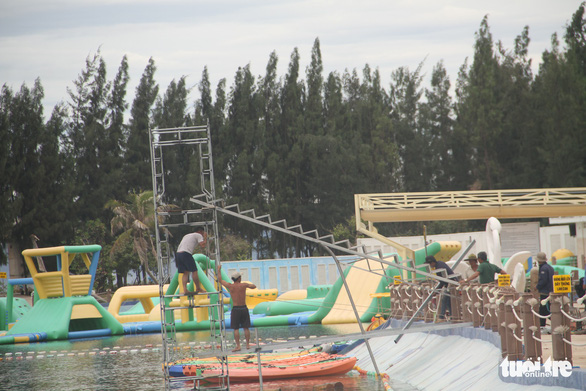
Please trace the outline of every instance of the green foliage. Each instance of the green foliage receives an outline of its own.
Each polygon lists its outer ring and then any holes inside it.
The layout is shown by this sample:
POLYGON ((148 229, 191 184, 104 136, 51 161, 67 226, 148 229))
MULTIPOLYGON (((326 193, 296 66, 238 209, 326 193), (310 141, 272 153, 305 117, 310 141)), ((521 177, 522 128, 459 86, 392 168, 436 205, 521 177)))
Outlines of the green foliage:
POLYGON ((235 235, 228 232, 223 235, 220 242, 221 246, 221 252, 223 260, 235 261, 240 260, 247 260, 251 259, 253 246, 246 240, 240 237, 235 235))
MULTIPOLYGON (((88 220, 75 232, 75 237, 73 241, 73 245, 83 245, 100 244, 102 247, 94 284, 94 290, 97 292, 102 292, 113 288, 113 273, 115 266, 108 255, 110 248, 108 232, 105 224, 99 220, 88 220)), ((76 256, 70 267, 70 271, 74 274, 88 274, 88 268, 82 260, 80 256, 76 256)))
POLYGON ((117 237, 115 244, 111 249, 109 253, 105 254, 112 268, 116 275, 116 286, 121 287, 127 285, 127 276, 130 271, 134 271, 135 275, 140 275, 140 261, 134 249, 134 241, 130 231, 125 231, 117 237))
POLYGON ((136 88, 135 95, 132 105, 130 123, 128 127, 127 147, 125 154, 124 176, 127 182, 126 186, 128 190, 139 192, 152 188, 150 156, 149 129, 151 126, 151 111, 158 94, 159 88, 154 79, 156 68, 153 58, 151 58, 142 75, 139 84, 136 88))
POLYGON ((335 242, 346 240, 348 240, 351 245, 356 245, 356 239, 357 235, 356 228, 356 216, 352 216, 343 223, 338 224, 333 228, 332 233, 334 237, 335 242))
MULTIPOLYGON (((155 258, 156 250, 153 240, 153 236, 155 225, 155 217, 152 191, 146 191, 138 194, 133 192, 128 195, 126 202, 115 200, 111 200, 107 203, 106 207, 112 211, 115 216, 110 220, 111 234, 116 237, 109 255, 114 256, 122 254, 122 259, 129 260, 125 255, 128 254, 128 246, 131 241, 133 251, 135 255, 140 261, 143 273, 149 276, 154 283, 158 283, 158 278, 151 269, 155 258)), ((116 273, 125 276, 126 273, 116 273)), ((136 274, 140 277, 140 272, 136 274)))
MULTIPOLYGON (((107 78, 106 65, 99 51, 86 59, 85 66, 69 90, 69 102, 57 105, 46 123, 42 111, 43 87, 38 79, 32 87, 23 86, 16 92, 3 85, 0 100, 0 240, 29 247, 31 233, 41 238, 40 246, 60 245, 85 240, 102 244, 108 253, 99 272, 101 288, 113 285, 109 277, 115 270, 119 286, 130 269, 153 280, 154 248, 152 243, 153 209, 151 186, 149 128, 210 124, 217 196, 232 204, 296 224, 354 242, 354 223, 346 219, 354 207, 354 193, 586 186, 586 28, 584 2, 571 17, 564 35, 564 48, 554 34, 551 47, 543 53, 538 73, 534 76, 528 52, 530 41, 529 26, 523 28, 511 49, 493 39, 487 16, 480 21, 472 55, 461 67, 454 89, 442 61, 434 67, 427 87, 421 64, 414 71, 402 66, 392 72, 390 86, 382 87, 379 71, 366 64, 360 73, 355 69, 324 74, 320 41, 315 39, 308 68, 300 69, 301 56, 297 47, 292 51, 285 76, 278 76, 278 54, 270 53, 264 75, 254 76, 249 65, 237 69, 231 86, 222 78, 213 91, 207 66, 202 73, 194 106, 190 107, 190 89, 186 76, 172 81, 160 97, 154 59, 148 61, 130 106, 130 120, 125 120, 129 65, 125 55, 112 81, 107 78), (114 236, 97 232, 109 223, 114 236)), ((251 257, 253 247, 260 257, 312 255, 320 251, 315 245, 220 215, 223 259, 251 257)), ((165 202, 188 210, 189 198, 200 193, 200 170, 196 147, 187 144, 165 154, 166 187, 165 202)), ((381 235, 422 234, 423 222, 380 225, 381 235)), ((477 222, 428 223, 428 233, 472 229, 477 222)))

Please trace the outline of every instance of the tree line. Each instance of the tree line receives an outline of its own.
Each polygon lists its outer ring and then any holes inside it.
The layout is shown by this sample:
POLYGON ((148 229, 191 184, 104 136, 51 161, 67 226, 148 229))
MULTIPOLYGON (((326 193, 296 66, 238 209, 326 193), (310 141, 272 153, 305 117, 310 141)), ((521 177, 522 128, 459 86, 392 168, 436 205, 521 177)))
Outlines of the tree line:
MULTIPOLYGON (((474 52, 460 68, 454 85, 441 61, 432 68, 429 85, 424 85, 423 63, 414 70, 402 66, 392 72, 389 87, 382 85, 380 72, 366 63, 363 69, 324 74, 319 38, 314 41, 309 66, 301 70, 298 48, 292 51, 285 76, 277 75, 278 53, 271 52, 264 75, 254 76, 249 65, 238 68, 230 88, 224 78, 212 89, 206 66, 197 85, 198 98, 190 105, 191 90, 184 76, 172 81, 163 93, 156 81, 156 63, 151 57, 145 68, 130 104, 128 96, 129 64, 125 55, 112 79, 107 76, 106 64, 99 51, 86 59, 85 66, 67 91, 68 101, 56 105, 46 121, 42 104, 44 92, 40 79, 15 91, 4 84, 0 96, 0 241, 29 248, 31 233, 40 238, 40 247, 89 242, 101 244, 106 255, 101 272, 105 282, 114 271, 119 276, 130 270, 142 270, 130 235, 114 228, 114 221, 120 217, 111 206, 125 201, 128 210, 152 188, 148 129, 210 124, 217 197, 264 214, 325 233, 333 232, 339 237, 353 238, 354 193, 367 193, 563 187, 586 186, 586 23, 583 2, 569 20, 562 38, 552 34, 550 49, 544 51, 536 75, 528 55, 529 27, 523 28, 511 49, 494 40, 486 16, 475 34, 474 52), (125 242, 117 240, 123 232, 129 236, 125 242)), ((253 250, 260 258, 313 255, 318 250, 312 245, 223 216, 220 226, 227 245, 223 259, 250 259, 253 250)), ((199 193, 199 163, 194 149, 184 146, 164 158, 170 180, 167 186, 167 203, 190 209, 188 198, 199 193)), ((397 224, 383 228, 385 235, 404 234, 419 228, 413 224, 397 224)), ((447 229, 446 223, 436 223, 430 234, 447 229)), ((172 237, 177 242, 185 231, 177 231, 172 237)), ((459 222, 459 230, 475 222, 459 222)))

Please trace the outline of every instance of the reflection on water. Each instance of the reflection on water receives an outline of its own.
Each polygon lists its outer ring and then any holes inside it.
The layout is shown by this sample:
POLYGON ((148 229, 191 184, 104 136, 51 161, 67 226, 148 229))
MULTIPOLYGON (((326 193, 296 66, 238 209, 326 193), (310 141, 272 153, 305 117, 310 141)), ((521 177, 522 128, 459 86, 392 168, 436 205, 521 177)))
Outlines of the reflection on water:
MULTIPOLYGON (((0 389, 21 390, 159 390, 164 389, 164 379, 161 367, 162 362, 161 341, 161 334, 143 334, 108 337, 100 339, 50 342, 29 344, 0 345, 0 389)), ((381 391, 385 389, 373 378, 351 375, 313 379, 264 382, 265 389, 298 390, 313 390, 316 384, 335 386, 337 382, 344 386, 344 390, 358 390, 381 391)), ((265 327, 256 329, 260 339, 280 339, 328 335, 338 335, 359 332, 359 325, 304 325, 288 327, 265 327)), ((209 332, 203 331, 177 333, 177 342, 206 342, 210 340, 209 332)), ((255 391, 260 389, 258 384, 231 384, 231 390, 255 391)), ((173 383, 179 391, 192 389, 193 383, 173 383)), ((232 343, 233 333, 228 329, 227 340, 232 343)), ((251 333, 254 338, 255 332, 254 328, 251 333)))

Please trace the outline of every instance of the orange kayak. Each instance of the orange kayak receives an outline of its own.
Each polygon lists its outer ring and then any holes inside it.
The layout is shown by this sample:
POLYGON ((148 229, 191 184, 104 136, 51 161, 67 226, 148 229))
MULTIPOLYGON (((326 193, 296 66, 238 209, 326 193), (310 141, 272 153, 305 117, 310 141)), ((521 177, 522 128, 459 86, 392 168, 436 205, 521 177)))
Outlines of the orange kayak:
MULTIPOLYGON (((298 351, 270 352, 272 353, 261 353, 261 361, 264 362, 286 359, 297 357, 307 356, 320 353, 323 350, 319 347, 312 348, 298 351)), ((231 366, 234 363, 241 363, 248 362, 257 364, 257 353, 232 353, 227 356, 228 362, 231 366)), ((203 358, 193 357, 191 358, 187 358, 176 361, 173 365, 188 365, 218 363, 218 357, 211 357, 203 358)))
MULTIPOLYGON (((357 358, 323 353, 311 353, 299 356, 277 358, 270 360, 264 360, 261 354, 261 367, 263 380, 270 380, 335 375, 345 374, 354 368, 357 358)), ((170 366, 170 375, 175 377, 190 376, 212 376, 206 380, 213 380, 215 376, 221 375, 223 368, 219 363, 213 363, 209 361, 198 361, 186 363, 184 359, 182 364, 170 366)), ((230 362, 228 366, 228 374, 231 382, 254 382, 259 381, 259 368, 256 360, 237 362, 230 362)))

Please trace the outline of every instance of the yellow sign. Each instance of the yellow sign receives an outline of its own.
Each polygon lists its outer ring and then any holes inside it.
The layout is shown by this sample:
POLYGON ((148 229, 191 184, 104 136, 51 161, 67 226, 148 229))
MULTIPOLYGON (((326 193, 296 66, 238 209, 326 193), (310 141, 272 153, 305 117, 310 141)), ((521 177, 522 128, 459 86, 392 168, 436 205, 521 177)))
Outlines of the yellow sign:
POLYGON ((394 281, 395 286, 396 285, 400 285, 402 282, 401 276, 395 276, 393 277, 394 281))
POLYGON ((0 272, 0 279, 6 279, 7 277, 7 273, 5 272, 0 272))
POLYGON ((571 292, 571 276, 569 275, 554 275, 553 277, 554 293, 567 293, 571 292))
POLYGON ((498 277, 498 285, 499 287, 503 287, 510 286, 511 282, 510 275, 506 274, 499 274, 498 277))

